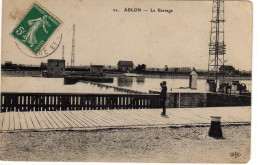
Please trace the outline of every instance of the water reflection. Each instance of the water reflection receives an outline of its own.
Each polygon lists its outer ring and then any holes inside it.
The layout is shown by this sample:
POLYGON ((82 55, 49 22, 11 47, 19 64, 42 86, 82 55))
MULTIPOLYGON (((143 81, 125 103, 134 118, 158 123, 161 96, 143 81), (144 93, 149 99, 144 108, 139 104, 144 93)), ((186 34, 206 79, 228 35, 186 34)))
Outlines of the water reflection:
POLYGON ((145 78, 143 77, 136 77, 136 80, 137 84, 141 85, 145 83, 145 78))
POLYGON ((118 77, 117 80, 117 86, 120 87, 132 87, 134 82, 136 82, 136 84, 141 85, 143 85, 145 82, 145 78, 143 77, 118 77))
POLYGON ((117 82, 117 86, 120 87, 132 87, 133 83, 133 77, 118 77, 117 82))

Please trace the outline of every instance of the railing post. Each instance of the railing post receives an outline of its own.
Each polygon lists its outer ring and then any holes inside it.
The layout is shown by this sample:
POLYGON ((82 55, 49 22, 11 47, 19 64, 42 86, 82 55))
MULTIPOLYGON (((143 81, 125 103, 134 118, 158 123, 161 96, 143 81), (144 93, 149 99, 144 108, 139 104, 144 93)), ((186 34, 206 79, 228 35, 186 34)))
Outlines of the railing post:
POLYGON ((118 109, 122 109, 121 104, 122 106, 121 101, 121 96, 118 96, 117 99, 118 103, 117 106, 118 104, 118 109))
MULTIPOLYGON (((85 95, 79 94, 51 94, 39 93, 35 94, 31 93, 2 93, 1 98, 1 108, 0 112, 11 111, 35 111, 64 110, 97 109, 136 109, 157 108, 159 105, 159 95, 148 95, 140 94, 142 95, 136 94, 137 95, 129 94, 83 94, 85 95)), ((236 97, 231 99, 237 99, 236 97)))
POLYGON ((2 112, 3 106, 3 95, 1 93, 1 105, 0 114, 2 112))

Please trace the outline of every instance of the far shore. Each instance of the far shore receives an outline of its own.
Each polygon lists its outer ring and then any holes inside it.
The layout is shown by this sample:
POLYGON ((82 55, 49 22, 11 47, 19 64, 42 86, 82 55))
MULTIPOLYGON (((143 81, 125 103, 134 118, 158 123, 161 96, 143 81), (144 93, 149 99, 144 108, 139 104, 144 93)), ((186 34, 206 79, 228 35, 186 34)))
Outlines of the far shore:
MULTIPOLYGON (((189 75, 167 75, 151 74, 139 74, 146 78, 154 78, 171 79, 175 78, 184 79, 189 79, 189 75)), ((252 80, 252 77, 250 76, 226 76, 225 79, 232 80, 252 80)), ((108 77, 120 77, 125 75, 123 73, 119 74, 115 74, 107 73, 109 74, 104 74, 108 77)), ((206 79, 211 78, 209 79, 214 79, 214 77, 210 77, 206 76, 198 75, 198 79, 206 79)), ((219 77, 220 79, 223 77, 219 77)))
MULTIPOLYGON (((149 78, 168 79, 172 79, 176 78, 181 79, 189 79, 189 74, 180 74, 162 73, 151 74, 149 73, 143 73, 139 74, 136 74, 142 77, 149 78)), ((19 71, 21 72, 15 71, 17 72, 3 71, 2 69, 1 76, 6 77, 42 77, 41 71, 19 71)), ((225 79, 230 80, 252 80, 252 77, 250 76, 225 76, 225 79)), ((113 73, 109 73, 105 72, 105 77, 118 77, 127 76, 123 74, 125 73, 119 73, 117 72, 113 73)), ((209 77, 205 75, 198 75, 198 79, 206 79, 211 78, 209 79, 214 79, 214 77, 209 77)), ((219 75, 219 79, 222 79, 221 75, 220 77, 219 75)), ((81 75, 84 73, 80 73, 81 75)))

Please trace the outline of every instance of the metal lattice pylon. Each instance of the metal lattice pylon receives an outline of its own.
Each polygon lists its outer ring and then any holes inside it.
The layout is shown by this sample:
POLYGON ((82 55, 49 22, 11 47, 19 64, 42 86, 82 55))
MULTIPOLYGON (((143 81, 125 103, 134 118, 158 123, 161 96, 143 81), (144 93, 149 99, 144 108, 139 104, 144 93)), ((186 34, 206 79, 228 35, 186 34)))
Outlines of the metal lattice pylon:
POLYGON ((209 52, 208 71, 209 75, 214 75, 216 84, 218 80, 218 76, 221 74, 224 77, 224 55, 226 54, 226 46, 224 40, 224 21, 225 23, 224 16, 224 0, 213 0, 212 12, 211 27, 210 41, 209 48, 209 52), (222 65, 223 67, 223 72, 221 73, 220 74, 220 70, 219 70, 222 65))

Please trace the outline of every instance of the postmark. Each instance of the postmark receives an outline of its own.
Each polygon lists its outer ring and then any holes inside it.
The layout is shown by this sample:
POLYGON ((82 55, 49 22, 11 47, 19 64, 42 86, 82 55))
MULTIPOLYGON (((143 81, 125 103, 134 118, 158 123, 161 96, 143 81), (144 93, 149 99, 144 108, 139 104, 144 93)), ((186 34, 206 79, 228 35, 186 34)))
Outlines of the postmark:
POLYGON ((54 53, 58 48, 62 40, 62 34, 60 33, 58 33, 54 35, 53 36, 45 45, 41 50, 41 51, 36 54, 32 53, 29 49, 25 48, 25 46, 21 43, 19 41, 15 41, 15 43, 17 47, 20 51, 23 54, 30 57, 37 58, 43 58, 48 56, 54 53))
MULTIPOLYGON (((34 57, 43 57, 49 55, 50 55, 50 53, 46 53, 46 47, 47 43, 51 37, 52 37, 53 43, 48 43, 48 44, 52 46, 49 47, 53 50, 57 48, 61 39, 61 34, 56 35, 54 38, 52 36, 54 35, 58 28, 61 24, 61 21, 53 14, 47 11, 46 9, 35 2, 32 6, 32 7, 17 26, 14 29, 11 34, 19 43, 20 44, 15 44, 20 48, 18 49, 22 50, 21 45, 25 46, 31 53, 29 53, 30 57, 33 52, 34 57), (45 48, 45 53, 43 52, 43 48, 45 48)), ((24 54, 28 55, 28 53, 24 53, 27 51, 22 51, 24 54)))

